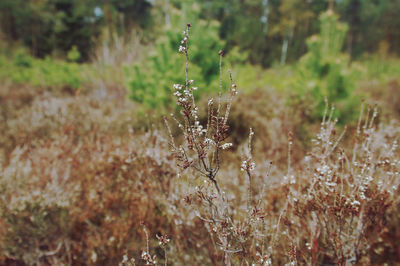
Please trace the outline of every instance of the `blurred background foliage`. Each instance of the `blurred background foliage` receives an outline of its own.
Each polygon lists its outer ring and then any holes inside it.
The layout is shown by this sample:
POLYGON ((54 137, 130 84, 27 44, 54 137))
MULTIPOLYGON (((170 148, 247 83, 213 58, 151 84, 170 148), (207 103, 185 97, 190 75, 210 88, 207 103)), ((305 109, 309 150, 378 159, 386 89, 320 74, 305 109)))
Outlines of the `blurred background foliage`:
MULTIPOLYGON (((190 75, 200 89, 197 96, 214 94, 218 90, 219 70, 218 66, 219 58, 217 53, 220 49, 224 51, 223 69, 230 68, 242 91, 248 92, 268 87, 273 88, 285 95, 288 103, 301 102, 310 104, 309 119, 319 118, 324 107, 325 98, 339 106, 342 122, 353 120, 352 110, 359 104, 359 97, 368 97, 368 91, 357 90, 362 82, 369 79, 379 80, 383 84, 397 78, 398 60, 388 60, 400 54, 400 0, 285 0, 214 1, 150 0, 2 0, 0 4, 0 77, 3 81, 45 88, 62 88, 72 92, 98 87, 117 89, 135 102, 144 110, 157 110, 162 113, 172 107, 171 88, 172 83, 182 83, 185 59, 177 53, 183 30, 187 22, 192 22, 190 49, 190 75)), ((224 88, 227 82, 224 78, 224 88)))
POLYGON ((289 0, 285 1, 267 0, 251 0, 247 1, 231 0, 223 1, 141 0, 43 0, 36 1, 4 0, 0 2, 1 27, 3 38, 9 45, 18 41, 29 49, 33 56, 44 57, 48 55, 65 55, 75 46, 82 56, 80 61, 88 61, 95 45, 106 31, 109 37, 117 34, 121 36, 128 35, 134 28, 144 31, 143 42, 152 43, 169 27, 182 27, 181 22, 191 20, 218 21, 221 26, 217 28, 218 38, 224 40, 227 51, 237 46, 243 51, 248 51, 250 63, 270 66, 277 61, 282 63, 295 61, 307 51, 306 39, 320 30, 319 15, 331 6, 343 22, 350 26, 344 42, 344 49, 353 59, 378 50, 382 42, 386 42, 389 52, 400 53, 400 20, 397 15, 400 10, 399 0, 335 0, 289 0))

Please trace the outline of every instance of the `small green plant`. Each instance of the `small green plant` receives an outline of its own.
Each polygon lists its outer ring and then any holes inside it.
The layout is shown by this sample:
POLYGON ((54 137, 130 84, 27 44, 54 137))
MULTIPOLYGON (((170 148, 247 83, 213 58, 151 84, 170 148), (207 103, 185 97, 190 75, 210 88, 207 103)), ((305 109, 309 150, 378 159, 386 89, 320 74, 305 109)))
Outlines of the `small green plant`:
POLYGON ((324 107, 324 98, 331 102, 336 104, 342 112, 341 116, 342 123, 356 118, 351 115, 351 110, 360 104, 353 96, 355 85, 356 73, 349 67, 349 56, 341 52, 345 36, 348 29, 347 25, 339 22, 339 18, 331 9, 326 12, 321 14, 319 19, 320 23, 320 34, 312 36, 307 40, 308 51, 300 60, 297 66, 297 74, 293 80, 293 86, 300 95, 308 98, 315 103, 313 116, 319 119, 323 113, 324 107))
POLYGON ((77 62, 81 57, 81 55, 79 51, 75 45, 70 49, 72 50, 68 51, 67 56, 68 60, 72 62, 77 62))
MULTIPOLYGON (((178 55, 176 45, 179 41, 181 32, 175 30, 175 25, 182 25, 182 18, 176 15, 176 19, 172 20, 172 27, 166 27, 165 38, 161 38, 155 45, 154 54, 149 55, 144 61, 126 68, 126 74, 131 77, 128 80, 129 96, 132 100, 143 104, 146 109, 162 108, 171 107, 173 102, 171 95, 170 82, 182 83, 181 73, 183 73, 184 58, 178 55)), ((204 88, 203 93, 211 93, 218 85, 218 57, 210 55, 208 51, 222 49, 225 45, 224 41, 220 40, 218 34, 220 24, 216 21, 206 21, 198 18, 199 11, 195 4, 193 9, 185 9, 185 13, 186 17, 197 18, 192 20, 196 25, 193 31, 194 35, 193 42, 190 53, 191 76, 196 82, 196 86, 200 86, 204 88)), ((180 12, 175 9, 174 12, 180 12)))

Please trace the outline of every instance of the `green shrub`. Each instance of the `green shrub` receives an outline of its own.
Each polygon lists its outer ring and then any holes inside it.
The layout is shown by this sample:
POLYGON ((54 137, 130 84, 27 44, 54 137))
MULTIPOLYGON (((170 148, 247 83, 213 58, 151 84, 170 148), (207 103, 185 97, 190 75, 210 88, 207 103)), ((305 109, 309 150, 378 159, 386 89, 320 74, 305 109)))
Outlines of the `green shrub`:
MULTIPOLYGON (((172 105, 171 90, 172 92, 171 82, 176 83, 183 83, 183 79, 185 71, 184 63, 185 59, 177 54, 181 37, 181 32, 174 29, 182 27, 177 25, 185 25, 188 20, 193 24, 191 31, 192 36, 190 50, 190 75, 194 82, 194 86, 201 87, 201 92, 209 94, 218 92, 219 62, 218 52, 212 54, 208 51, 217 51, 224 48, 225 42, 219 39, 218 33, 220 24, 216 21, 207 21, 199 19, 199 8, 195 5, 190 5, 183 9, 184 15, 179 13, 182 11, 175 10, 172 12, 178 12, 172 21, 172 27, 166 27, 164 35, 155 45, 153 54, 151 54, 141 62, 134 65, 126 67, 126 73, 129 77, 128 79, 129 97, 134 101, 141 103, 147 108, 158 108, 162 109, 172 105)), ((235 61, 241 60, 242 56, 236 51, 235 61)))
POLYGON ((321 117, 325 105, 324 101, 325 97, 330 102, 340 107, 339 109, 343 112, 340 116, 343 122, 350 120, 354 118, 351 111, 359 104, 353 96, 357 74, 355 70, 350 68, 349 56, 341 52, 345 36, 348 29, 347 25, 339 22, 339 17, 330 10, 321 14, 319 19, 320 23, 320 34, 310 37, 307 41, 308 52, 301 58, 297 66, 296 77, 292 80, 294 88, 299 95, 308 98, 311 102, 315 103, 313 118, 321 117))
POLYGON ((26 84, 38 87, 59 88, 63 87, 63 88, 67 87, 75 90, 79 88, 85 79, 84 73, 87 69, 86 65, 52 59, 49 57, 42 59, 34 58, 26 53, 21 51, 10 57, 4 56, 0 56, 0 79, 5 80, 9 80, 15 84, 26 84))
POLYGON ((71 48, 67 54, 67 57, 69 61, 76 62, 81 58, 81 55, 79 51, 75 45, 71 48))

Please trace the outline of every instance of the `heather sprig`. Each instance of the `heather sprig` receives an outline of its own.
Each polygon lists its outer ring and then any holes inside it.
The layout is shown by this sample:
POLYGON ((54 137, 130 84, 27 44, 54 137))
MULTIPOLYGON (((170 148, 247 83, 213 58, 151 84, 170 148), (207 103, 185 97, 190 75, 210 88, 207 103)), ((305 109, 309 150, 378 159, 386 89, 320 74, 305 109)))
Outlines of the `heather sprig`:
MULTIPOLYGON (((221 105, 222 77, 221 78, 218 99, 218 107, 214 108, 214 99, 209 99, 208 106, 207 124, 203 126, 200 121, 194 93, 199 88, 194 85, 195 81, 190 79, 189 70, 190 57, 189 56, 190 47, 189 45, 191 24, 187 24, 186 30, 183 33, 183 38, 178 50, 186 57, 185 68, 185 80, 184 84, 173 84, 173 93, 176 98, 177 105, 181 108, 180 112, 182 116, 180 119, 171 114, 172 119, 176 122, 181 131, 185 141, 180 146, 176 145, 166 118, 165 119, 169 133, 173 152, 178 162, 180 167, 184 170, 190 167, 194 169, 207 179, 212 182, 220 197, 222 197, 222 192, 217 178, 217 174, 220 168, 220 158, 222 150, 232 147, 232 143, 224 142, 227 139, 229 127, 227 122, 232 102, 234 97, 237 93, 237 85, 233 83, 231 73, 230 76, 231 83, 230 88, 230 96, 226 108, 225 113, 222 112, 221 105)), ((219 52, 220 62, 220 71, 222 71, 222 51, 219 52)))
MULTIPOLYGON (((214 107, 214 99, 208 100, 207 115, 207 124, 203 126, 199 120, 198 107, 193 92, 198 89, 194 85, 195 81, 190 79, 189 68, 190 37, 189 33, 191 25, 189 23, 183 34, 184 36, 178 49, 180 53, 184 54, 186 59, 185 68, 185 84, 173 84, 173 91, 177 104, 180 108, 181 117, 171 116, 178 126, 182 134, 184 140, 182 144, 177 144, 173 136, 166 117, 165 121, 170 137, 170 145, 180 168, 184 170, 190 168, 212 183, 217 195, 203 187, 196 188, 196 195, 203 204, 198 206, 197 215, 209 230, 214 247, 223 251, 225 264, 230 265, 233 254, 245 254, 250 250, 257 250, 258 254, 265 254, 263 248, 254 248, 264 241, 261 236, 265 235, 264 213, 260 201, 258 206, 252 205, 252 172, 256 166, 252 156, 252 140, 255 132, 250 128, 249 137, 246 156, 240 167, 248 176, 248 208, 246 216, 239 218, 235 207, 230 204, 226 193, 222 190, 218 174, 222 164, 221 155, 222 151, 232 147, 232 143, 226 141, 229 135, 229 129, 228 120, 233 101, 237 93, 237 86, 233 81, 232 74, 228 70, 230 82, 226 106, 222 101, 222 63, 223 51, 219 51, 220 84, 219 86, 217 103, 214 107)), ((257 260, 270 261, 269 255, 258 256, 257 260)), ((191 202, 187 196, 187 202, 191 202)), ((256 258, 255 252, 252 257, 256 258)))

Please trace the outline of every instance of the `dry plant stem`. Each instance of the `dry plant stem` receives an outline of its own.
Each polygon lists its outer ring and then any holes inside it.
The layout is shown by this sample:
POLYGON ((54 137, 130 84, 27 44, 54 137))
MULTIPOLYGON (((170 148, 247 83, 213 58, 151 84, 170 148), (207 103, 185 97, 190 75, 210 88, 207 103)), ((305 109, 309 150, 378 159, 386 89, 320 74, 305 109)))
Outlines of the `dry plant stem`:
POLYGON ((147 229, 145 226, 146 225, 143 225, 143 229, 145 233, 146 239, 146 251, 143 251, 141 257, 142 260, 145 261, 145 265, 156 265, 156 256, 151 256, 149 249, 149 237, 147 229))
POLYGON ((248 211, 252 210, 251 209, 252 201, 252 176, 250 171, 246 171, 249 181, 248 194, 248 211))
POLYGON ((247 167, 246 165, 245 171, 247 175, 249 180, 248 195, 248 201, 247 205, 248 207, 248 211, 250 211, 252 203, 252 173, 251 175, 252 167, 248 165, 252 163, 252 138, 254 134, 254 133, 251 127, 250 129, 248 143, 248 157, 246 161, 247 163, 247 167))
POLYGON ((292 143, 293 145, 293 133, 291 132, 289 132, 288 137, 288 160, 287 173, 288 177, 292 172, 291 163, 292 143))
MULTIPOLYGON (((364 107, 364 100, 361 105, 361 109, 357 126, 356 134, 356 138, 359 139, 361 136, 361 123, 363 115, 364 107)), ((353 148, 353 155, 351 164, 355 164, 354 163, 356 160, 356 152, 358 148, 358 141, 356 141, 353 148)), ((352 173, 353 175, 353 172, 352 173)))
POLYGON ((260 208, 263 201, 263 199, 265 195, 266 183, 265 179, 269 177, 271 172, 272 166, 272 162, 270 162, 268 166, 268 168, 265 176, 263 181, 263 185, 260 195, 259 194, 258 207, 260 208))
POLYGON ((147 230, 145 226, 144 225, 143 229, 145 233, 146 239, 146 249, 148 255, 149 253, 149 238, 147 230))
POLYGON ((219 116, 220 112, 221 105, 222 89, 222 60, 223 52, 221 51, 219 51, 219 70, 220 74, 219 83, 218 102, 218 106, 217 113, 219 116))
MULTIPOLYGON (((212 100, 209 101, 207 112, 208 116, 205 130, 198 119, 197 108, 193 92, 198 87, 191 87, 194 81, 189 78, 189 35, 190 23, 184 32, 184 37, 179 48, 179 52, 185 54, 185 85, 174 84, 175 93, 173 94, 178 97, 177 104, 181 107, 182 121, 182 125, 174 116, 173 118, 182 131, 184 138, 184 145, 177 146, 173 138, 167 119, 164 118, 171 141, 170 143, 177 159, 179 165, 183 170, 190 167, 197 171, 208 180, 212 183, 213 188, 216 190, 219 203, 215 202, 215 196, 206 194, 201 191, 197 191, 198 195, 208 209, 208 217, 204 218, 197 214, 199 218, 213 226, 212 234, 216 233, 219 243, 224 253, 224 261, 226 265, 231 265, 231 255, 242 250, 230 250, 231 238, 229 230, 233 230, 234 224, 229 214, 229 208, 223 192, 220 187, 217 177, 220 167, 220 154, 222 149, 229 148, 232 144, 223 142, 227 137, 228 126, 227 123, 233 99, 236 94, 236 84, 233 83, 232 75, 229 70, 230 84, 230 94, 225 112, 222 116, 222 88, 223 84, 222 79, 222 51, 219 51, 219 63, 220 77, 218 99, 218 106, 214 110, 212 100), (221 230, 218 232, 213 230, 221 230)), ((251 130, 248 163, 246 168, 251 184, 250 166, 254 167, 251 161, 251 137, 253 133, 251 130)), ((251 202, 251 188, 249 189, 250 200, 251 202)), ((215 246, 213 236, 212 239, 215 246)))
POLYGON ((187 24, 187 26, 185 36, 187 39, 185 43, 185 54, 186 58, 185 67, 185 85, 187 89, 189 85, 188 81, 189 82, 188 78, 189 72, 188 74, 189 68, 189 55, 188 51, 189 47, 189 34, 190 24, 187 24))
MULTIPOLYGON (((217 123, 217 131, 216 133, 218 137, 220 131, 219 126, 219 121, 221 104, 222 90, 222 60, 223 52, 221 51, 219 51, 219 68, 220 76, 219 85, 218 104, 217 115, 216 113, 217 120, 216 125, 217 123)), ((217 166, 216 164, 215 175, 216 175, 219 170, 220 166, 219 151, 219 146, 220 146, 219 142, 219 138, 217 138, 216 147, 217 147, 216 150, 215 154, 216 158, 215 157, 217 166)), ((216 181, 215 182, 216 186, 218 185, 216 181)), ((211 161, 210 163, 210 169, 211 167, 211 161)))
POLYGON ((168 258, 167 254, 166 247, 164 247, 164 252, 165 262, 165 266, 169 265, 168 264, 168 258))
MULTIPOLYGON (((195 135, 193 131, 190 113, 186 112, 185 111, 184 115, 186 119, 187 127, 190 132, 189 133, 191 140, 194 144, 198 157, 199 162, 202 166, 204 171, 197 169, 201 173, 207 177, 214 185, 219 195, 222 200, 222 195, 220 187, 216 179, 216 175, 219 169, 219 154, 218 156, 219 148, 219 142, 216 143, 217 149, 216 148, 217 160, 216 158, 217 164, 217 168, 213 169, 210 161, 210 165, 208 167, 205 160, 201 155, 201 151, 198 143, 196 140, 195 135)), ((188 77, 189 73, 189 34, 190 24, 188 24, 186 29, 185 36, 186 39, 185 44, 185 55, 186 59, 185 68, 185 89, 188 90, 190 85, 188 77)), ((196 108, 194 97, 193 95, 191 96, 193 104, 193 107, 196 108)), ((220 68, 221 66, 222 56, 220 54, 220 68)), ((218 114, 219 112, 219 106, 218 108, 218 114)), ((222 87, 222 80, 221 85, 222 87)), ((217 133, 218 135, 218 128, 217 133)))
POLYGON ((228 70, 230 81, 230 94, 227 107, 225 114, 224 120, 224 124, 226 124, 229 116, 230 110, 232 105, 233 99, 236 94, 236 84, 233 83, 233 81, 232 74, 230 70, 228 70))
POLYGON ((330 155, 335 149, 339 143, 342 139, 347 130, 347 124, 344 129, 338 139, 337 139, 330 152, 328 155, 330 155))
POLYGON ((281 220, 284 213, 285 212, 286 212, 289 202, 289 198, 287 198, 285 205, 285 207, 281 210, 276 227, 276 230, 274 236, 273 236, 271 245, 273 248, 276 242, 277 237, 279 233, 279 229, 281 220))
POLYGON ((166 235, 162 235, 160 236, 156 235, 157 239, 159 240, 159 244, 162 248, 164 252, 164 265, 167 266, 168 262, 167 249, 167 244, 168 244, 170 240, 166 235))

